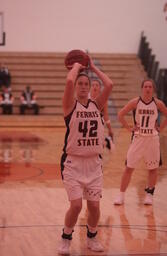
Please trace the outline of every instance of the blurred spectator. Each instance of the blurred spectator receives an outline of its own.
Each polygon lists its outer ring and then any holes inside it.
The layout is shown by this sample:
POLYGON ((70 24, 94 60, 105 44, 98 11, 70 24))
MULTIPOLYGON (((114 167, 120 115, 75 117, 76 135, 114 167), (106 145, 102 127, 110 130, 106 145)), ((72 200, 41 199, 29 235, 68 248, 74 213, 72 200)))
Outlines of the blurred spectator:
POLYGON ((35 115, 38 115, 39 113, 39 106, 36 101, 36 97, 35 93, 31 90, 30 86, 27 86, 25 90, 26 91, 23 91, 21 96, 20 98, 21 102, 20 109, 20 114, 24 115, 25 114, 25 110, 28 109, 33 109, 35 115))
POLYGON ((9 91, 9 88, 8 88, 4 86, 3 85, 2 91, 3 89, 1 96, 1 101, 2 113, 5 114, 9 114, 9 115, 13 113, 13 105, 14 97, 12 95, 11 91, 9 91))
POLYGON ((1 63, 0 72, 0 87, 4 86, 8 88, 10 88, 11 84, 11 76, 9 71, 7 67, 2 64, 1 63))

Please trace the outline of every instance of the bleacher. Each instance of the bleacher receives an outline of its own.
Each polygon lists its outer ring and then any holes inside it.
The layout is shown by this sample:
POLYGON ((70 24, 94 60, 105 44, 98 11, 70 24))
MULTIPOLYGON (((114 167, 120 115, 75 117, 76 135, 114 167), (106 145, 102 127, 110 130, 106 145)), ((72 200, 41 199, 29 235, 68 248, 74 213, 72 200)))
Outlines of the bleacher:
MULTIPOLYGON (((63 120, 62 105, 62 99, 67 71, 64 65, 64 60, 66 53, 42 53, 0 52, 0 63, 4 64, 8 67, 12 77, 12 93, 15 98, 13 112, 14 112, 13 116, 0 116, 1 120, 5 120, 1 122, 1 126, 8 122, 7 126, 13 125, 19 123, 22 125, 24 119, 24 125, 29 124, 33 126, 38 125, 50 126, 63 125, 62 120, 63 120), (30 85, 31 87, 36 93, 40 107, 40 115, 31 117, 29 115, 23 116, 19 116, 19 108, 20 102, 19 98, 23 89, 27 86, 25 85, 30 85)), ((130 99, 138 95, 140 91, 140 86, 141 80, 145 77, 145 73, 138 57, 134 54, 122 54, 94 53, 91 54, 92 58, 98 60, 104 72, 110 76, 114 83, 113 93, 112 94, 109 103, 109 113, 112 119, 116 118, 117 111, 130 99)))

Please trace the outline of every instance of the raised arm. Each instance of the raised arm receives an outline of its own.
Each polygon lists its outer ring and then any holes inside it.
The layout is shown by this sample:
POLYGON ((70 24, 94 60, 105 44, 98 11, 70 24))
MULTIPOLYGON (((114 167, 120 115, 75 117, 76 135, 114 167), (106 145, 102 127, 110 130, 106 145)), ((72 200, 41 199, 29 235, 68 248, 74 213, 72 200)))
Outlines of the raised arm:
POLYGON ((113 83, 109 77, 95 66, 91 58, 90 59, 90 68, 98 77, 102 82, 104 86, 104 88, 101 93, 96 99, 96 101, 95 99, 97 105, 100 111, 101 110, 102 110, 104 106, 107 101, 112 90, 113 84, 113 83))
POLYGON ((69 72, 67 76, 65 90, 64 89, 63 102, 63 106, 64 116, 67 116, 71 112, 74 107, 76 101, 75 98, 75 83, 80 70, 81 70, 82 66, 81 64, 77 63, 75 63, 72 68, 69 72))
POLYGON ((134 129, 134 127, 131 127, 127 122, 124 117, 125 117, 126 114, 135 109, 139 98, 138 97, 131 100, 119 111, 118 115, 118 119, 121 123, 123 126, 124 127, 130 132, 132 132, 134 129))

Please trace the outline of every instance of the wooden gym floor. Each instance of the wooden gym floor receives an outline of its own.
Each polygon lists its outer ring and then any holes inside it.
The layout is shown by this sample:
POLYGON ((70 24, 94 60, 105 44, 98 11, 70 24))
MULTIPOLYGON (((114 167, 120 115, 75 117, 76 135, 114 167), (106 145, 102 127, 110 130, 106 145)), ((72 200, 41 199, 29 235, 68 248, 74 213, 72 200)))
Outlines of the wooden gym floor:
MULTIPOLYGON (((64 128, 1 128, 0 131, 0 256, 53 256, 58 255, 57 250, 63 225, 65 212, 68 206, 68 200, 61 179, 59 165, 64 136, 64 128)), ((71 255, 77 256, 82 255, 167 255, 167 203, 166 199, 167 191, 167 156, 167 129, 161 135, 161 140, 162 158, 164 163, 159 172, 158 182, 156 187, 153 206, 144 206, 143 201, 147 175, 144 165, 140 163, 133 176, 129 187, 127 191, 125 206, 114 206, 113 201, 119 190, 120 181, 127 149, 130 142, 130 136, 125 129, 114 127, 116 148, 115 152, 111 153, 105 149, 104 154, 104 186, 103 197, 101 201, 101 215, 98 235, 105 248, 105 252, 101 253, 96 253, 92 252, 86 248, 86 218, 87 214, 85 201, 73 235, 73 240, 71 248, 71 255)))

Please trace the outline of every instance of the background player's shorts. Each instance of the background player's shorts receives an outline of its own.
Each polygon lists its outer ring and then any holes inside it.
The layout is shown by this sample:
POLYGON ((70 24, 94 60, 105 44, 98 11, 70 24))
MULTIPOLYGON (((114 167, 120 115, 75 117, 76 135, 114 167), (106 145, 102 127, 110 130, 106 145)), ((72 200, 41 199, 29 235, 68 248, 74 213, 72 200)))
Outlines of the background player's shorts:
POLYGON ((74 200, 81 198, 92 201, 99 201, 102 196, 103 177, 102 172, 102 159, 97 155, 92 157, 92 156, 88 158, 84 158, 79 156, 72 156, 68 155, 64 163, 63 178, 64 185, 68 195, 69 201, 74 200))
POLYGON ((131 168, 135 168, 138 161, 142 158, 143 158, 147 169, 155 169, 159 167, 160 163, 160 147, 159 136, 147 136, 149 137, 144 136, 134 135, 132 142, 127 153, 127 167, 131 168))

